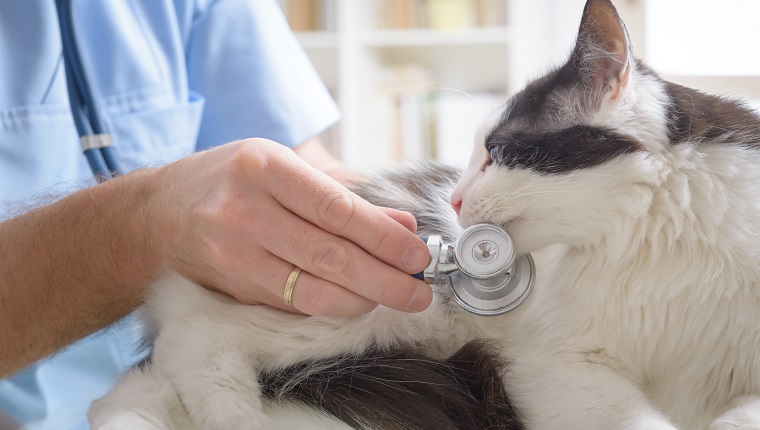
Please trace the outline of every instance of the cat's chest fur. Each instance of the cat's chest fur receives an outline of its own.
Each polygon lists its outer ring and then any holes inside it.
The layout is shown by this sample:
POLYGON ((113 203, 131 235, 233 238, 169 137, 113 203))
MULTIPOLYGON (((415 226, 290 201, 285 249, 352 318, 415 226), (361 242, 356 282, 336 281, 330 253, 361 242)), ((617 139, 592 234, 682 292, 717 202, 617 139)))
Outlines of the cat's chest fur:
POLYGON ((760 280, 755 226, 760 225, 757 208, 760 185, 760 176, 754 172, 760 157, 752 148, 707 147, 699 161, 671 176, 653 193, 648 211, 618 224, 599 243, 579 248, 556 246, 535 253, 538 270, 535 292, 522 309, 513 315, 510 335, 505 336, 509 353, 518 358, 510 377, 521 385, 521 365, 561 368, 578 363, 589 368, 605 367, 633 382, 651 402, 660 406, 672 420, 687 428, 705 428, 721 406, 733 398, 760 391, 760 280))

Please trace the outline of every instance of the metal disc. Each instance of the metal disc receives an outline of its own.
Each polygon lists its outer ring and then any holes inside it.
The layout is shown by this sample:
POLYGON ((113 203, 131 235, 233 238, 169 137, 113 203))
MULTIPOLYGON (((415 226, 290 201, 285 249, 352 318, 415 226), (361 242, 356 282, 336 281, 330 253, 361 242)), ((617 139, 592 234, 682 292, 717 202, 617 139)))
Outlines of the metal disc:
POLYGON ((487 279, 499 276, 507 272, 514 262, 515 252, 512 240, 508 233, 496 225, 490 224, 477 224, 466 229, 457 240, 455 246, 455 253, 457 266, 470 277, 478 279, 487 279))
POLYGON ((495 278, 482 280, 471 278, 459 270, 448 277, 448 282, 455 300, 462 308, 477 315, 492 316, 503 314, 512 311, 526 300, 533 288, 535 281, 535 266, 530 253, 517 258, 510 271, 495 278))

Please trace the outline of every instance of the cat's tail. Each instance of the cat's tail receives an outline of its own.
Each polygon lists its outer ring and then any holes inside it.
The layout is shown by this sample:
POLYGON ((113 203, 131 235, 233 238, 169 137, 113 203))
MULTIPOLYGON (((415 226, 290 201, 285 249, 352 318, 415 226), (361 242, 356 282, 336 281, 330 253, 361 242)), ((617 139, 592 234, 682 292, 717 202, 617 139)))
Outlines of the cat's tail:
POLYGON ((485 341, 472 341, 446 360, 436 360, 407 351, 384 352, 376 350, 368 351, 362 356, 345 356, 305 363, 259 376, 264 394, 274 399, 301 402, 335 416, 356 429, 367 430, 472 430, 478 429, 501 430, 519 430, 523 429, 513 410, 503 386, 502 377, 506 365, 485 341))

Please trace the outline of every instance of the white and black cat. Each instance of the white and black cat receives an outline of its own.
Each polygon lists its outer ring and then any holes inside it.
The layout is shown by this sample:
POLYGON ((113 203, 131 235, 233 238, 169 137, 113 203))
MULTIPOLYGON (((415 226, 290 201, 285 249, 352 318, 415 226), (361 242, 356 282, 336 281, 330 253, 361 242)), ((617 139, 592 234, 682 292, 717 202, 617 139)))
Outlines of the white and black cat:
MULTIPOLYGON (((493 319, 473 316, 458 308, 440 287, 431 308, 421 314, 406 314, 380 307, 364 318, 299 317, 264 307, 246 307, 175 276, 157 284, 146 304, 146 315, 157 334, 152 363, 127 375, 114 391, 94 405, 90 415, 94 429, 265 429, 270 424, 262 405, 262 388, 324 407, 323 400, 345 396, 352 374, 364 378, 359 386, 363 404, 325 407, 356 427, 388 429, 520 428, 509 404, 527 430, 588 429, 664 430, 683 429, 760 429, 760 118, 739 103, 666 82, 633 57, 627 32, 609 0, 587 0, 575 48, 566 64, 528 85, 481 126, 469 166, 454 189, 454 171, 431 166, 388 176, 363 194, 377 203, 413 211, 423 228, 456 236, 460 230, 446 201, 448 193, 463 225, 491 221, 510 231, 519 252, 533 252, 538 272, 533 295, 516 311, 493 319), (414 408, 420 397, 411 383, 380 390, 400 378, 383 372, 383 363, 415 361, 419 376, 434 368, 470 375, 448 380, 476 401, 440 426, 437 421, 414 422, 414 408), (412 413, 391 414, 386 422, 372 411, 412 405, 412 413), (510 400, 490 384, 499 373, 510 400), (490 421, 468 421, 480 406, 490 421), (464 346, 448 363, 441 360, 464 346), (492 351, 510 364, 501 366, 492 351), (487 357, 480 367, 472 357, 487 357), (490 346, 470 341, 485 338, 490 346), (330 385, 331 377, 346 384, 330 385)), ((420 408, 419 415, 428 420, 431 412, 420 408)))

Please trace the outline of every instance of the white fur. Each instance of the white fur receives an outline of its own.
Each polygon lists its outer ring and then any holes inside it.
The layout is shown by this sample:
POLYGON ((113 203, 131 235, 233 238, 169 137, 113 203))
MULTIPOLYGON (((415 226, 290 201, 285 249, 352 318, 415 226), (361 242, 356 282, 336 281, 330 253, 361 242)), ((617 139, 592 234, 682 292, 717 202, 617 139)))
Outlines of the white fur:
POLYGON ((299 316, 263 306, 244 306, 227 297, 207 290, 177 275, 171 275, 156 284, 144 310, 153 330, 158 332, 151 369, 134 370, 108 395, 94 404, 89 416, 93 429, 114 430, 130 429, 139 430, 190 429, 194 428, 223 430, 244 429, 268 429, 272 425, 264 409, 257 382, 257 371, 278 369, 301 362, 347 353, 358 353, 371 345, 390 346, 397 344, 414 344, 433 357, 446 357, 469 340, 489 335, 489 329, 466 312, 441 304, 439 296, 427 311, 417 314, 408 314, 382 307, 365 316, 348 318, 299 316))

